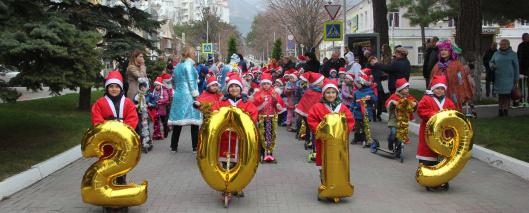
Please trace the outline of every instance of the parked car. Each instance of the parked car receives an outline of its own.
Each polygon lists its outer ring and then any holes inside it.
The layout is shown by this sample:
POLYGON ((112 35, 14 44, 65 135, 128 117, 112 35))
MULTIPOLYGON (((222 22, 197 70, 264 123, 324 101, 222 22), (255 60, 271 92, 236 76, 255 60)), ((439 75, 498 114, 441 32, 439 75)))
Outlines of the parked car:
POLYGON ((7 65, 0 65, 0 79, 6 82, 7 83, 9 83, 11 79, 15 77, 20 73, 15 67, 7 65))

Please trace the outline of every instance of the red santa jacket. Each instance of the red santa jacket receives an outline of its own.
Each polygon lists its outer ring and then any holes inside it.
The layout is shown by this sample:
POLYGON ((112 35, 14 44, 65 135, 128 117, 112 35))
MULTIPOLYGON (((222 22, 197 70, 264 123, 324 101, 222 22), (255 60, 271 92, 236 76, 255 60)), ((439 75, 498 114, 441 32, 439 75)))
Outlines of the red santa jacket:
POLYGON ((296 106, 295 111, 299 114, 304 117, 307 117, 309 111, 315 104, 319 103, 320 100, 322 96, 321 92, 310 89, 307 89, 300 100, 296 106))
POLYGON ((104 97, 99 98, 92 107, 92 123, 94 126, 100 123, 104 122, 108 120, 120 120, 127 124, 135 129, 138 123, 138 115, 136 111, 136 107, 132 101, 124 96, 121 98, 119 112, 117 112, 111 99, 106 96, 102 96, 104 97))
POLYGON ((418 115, 422 120, 420 124, 419 137, 419 142, 417 150, 416 158, 420 160, 437 161, 437 154, 430 149, 426 143, 425 133, 426 129, 426 125, 429 119, 437 113, 443 109, 456 109, 456 107, 452 100, 446 97, 440 103, 437 99, 430 95, 426 95, 419 101, 417 111, 418 115))
POLYGON ((208 91, 205 91, 197 97, 195 101, 195 102, 199 102, 201 105, 201 106, 206 103, 211 103, 213 108, 220 100, 222 97, 222 93, 212 93, 208 91))
MULTIPOLYGON (((309 126, 312 131, 316 131, 318 126, 327 114, 334 112, 335 113, 345 113, 346 119, 347 119, 348 129, 345 131, 350 132, 354 128, 355 122, 354 118, 348 107, 343 104, 341 104, 334 109, 336 110, 331 110, 329 106, 323 103, 318 102, 312 107, 308 113, 307 122, 309 126)), ((321 167, 321 161, 322 145, 320 140, 316 140, 316 165, 321 167)))
MULTIPOLYGON (((249 114, 253 122, 256 123, 258 118, 258 111, 254 104, 250 101, 245 102, 241 99, 235 102, 230 99, 222 98, 217 104, 212 107, 212 110, 217 110, 223 107, 235 106, 241 109, 249 114)), ((231 132, 231 139, 228 132, 224 132, 221 137, 219 153, 219 157, 227 158, 228 148, 229 146, 230 154, 231 158, 236 159, 237 149, 237 136, 235 132, 231 132)))
POLYGON ((279 114, 285 111, 286 111, 286 107, 281 97, 275 90, 272 86, 269 90, 263 90, 262 88, 253 95, 254 99, 253 102, 255 106, 256 106, 258 110, 260 115, 270 115, 279 114))

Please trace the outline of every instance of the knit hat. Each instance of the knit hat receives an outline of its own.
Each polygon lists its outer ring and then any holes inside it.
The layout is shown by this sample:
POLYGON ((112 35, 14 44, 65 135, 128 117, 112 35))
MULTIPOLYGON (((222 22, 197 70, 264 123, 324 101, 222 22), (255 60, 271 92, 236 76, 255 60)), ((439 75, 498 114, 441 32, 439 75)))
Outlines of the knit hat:
POLYGON ((109 72, 105 80, 105 87, 106 87, 111 84, 118 84, 123 90, 123 78, 120 72, 116 70, 114 71, 109 72))
POLYGON ((447 89, 447 81, 446 76, 442 75, 435 75, 432 80, 430 84, 430 89, 433 90, 439 87, 444 87, 442 88, 447 89))
POLYGON ((397 86, 396 90, 399 91, 400 91, 409 86, 409 84, 405 78, 401 78, 397 80, 396 83, 396 88, 397 86))
POLYGON ((219 84, 216 77, 215 76, 211 76, 207 79, 207 83, 206 87, 209 87, 216 84, 218 85, 219 84))
POLYGON ((261 81, 260 84, 267 83, 273 84, 272 83, 272 77, 270 73, 263 73, 261 77, 261 81))
POLYGON ((324 93, 327 89, 332 88, 333 88, 338 92, 339 90, 337 84, 338 86, 338 82, 335 80, 325 79, 324 82, 324 84, 322 88, 322 93, 324 93))

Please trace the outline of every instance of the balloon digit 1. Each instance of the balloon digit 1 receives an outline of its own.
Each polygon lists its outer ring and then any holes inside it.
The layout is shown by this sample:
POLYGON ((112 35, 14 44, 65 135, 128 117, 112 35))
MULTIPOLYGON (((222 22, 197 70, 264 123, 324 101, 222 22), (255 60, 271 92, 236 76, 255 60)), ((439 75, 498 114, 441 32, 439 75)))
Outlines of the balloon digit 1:
POLYGON ((219 111, 212 113, 209 122, 202 126, 199 138, 200 141, 197 154, 197 162, 202 176, 209 186, 216 190, 227 193, 236 192, 241 192, 250 182, 253 178, 257 169, 259 156, 258 147, 258 134, 255 125, 250 117, 240 109, 235 107, 222 107, 219 111), (222 133, 229 128, 236 132, 238 143, 237 164, 232 169, 225 169, 219 166, 219 145, 222 133))
POLYGON ((322 153, 322 183, 318 190, 319 194, 319 198, 323 198, 334 199, 336 203, 340 198, 352 196, 354 189, 350 182, 349 156, 348 127, 345 115, 343 114, 332 113, 325 116, 324 120, 319 124, 316 133, 316 138, 322 141, 323 152, 322 153))
POLYGON ((416 180, 420 185, 428 187, 436 187, 448 182, 456 176, 463 169, 467 162, 472 156, 471 152, 473 132, 471 125, 467 118, 460 112, 453 110, 446 110, 438 113, 429 120, 426 126, 426 143, 430 149, 444 158, 441 162, 434 166, 425 166, 421 164, 417 170, 416 175, 416 180))
POLYGON ((134 206, 143 204, 147 198, 147 180, 139 185, 133 183, 125 185, 115 185, 113 182, 116 177, 124 175, 137 165, 140 159, 140 147, 139 136, 127 125, 117 121, 108 121, 97 125, 86 133, 83 138, 81 145, 82 153, 84 158, 94 157, 101 158, 90 166, 84 174, 81 186, 81 194, 84 202, 99 206, 116 207, 134 206), (111 146, 113 151, 110 155, 104 156, 104 146, 111 146))

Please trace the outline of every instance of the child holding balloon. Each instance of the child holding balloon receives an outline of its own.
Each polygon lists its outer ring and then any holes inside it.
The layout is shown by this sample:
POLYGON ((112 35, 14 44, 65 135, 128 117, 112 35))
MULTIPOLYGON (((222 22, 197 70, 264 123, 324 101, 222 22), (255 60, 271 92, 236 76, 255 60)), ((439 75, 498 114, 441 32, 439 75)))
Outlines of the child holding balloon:
MULTIPOLYGON (((447 87, 447 80, 445 76, 437 75, 435 77, 434 75, 430 84, 430 91, 427 90, 427 94, 419 101, 418 106, 417 112, 419 116, 422 120, 420 124, 419 135, 419 142, 417 150, 416 158, 418 159, 420 164, 427 166, 435 166, 438 162, 438 155, 430 149, 426 142, 426 125, 429 119, 437 113, 442 110, 449 109, 456 109, 456 107, 452 100, 445 95, 447 87)), ((448 189, 448 183, 445 183, 437 188, 444 189, 448 189)))

